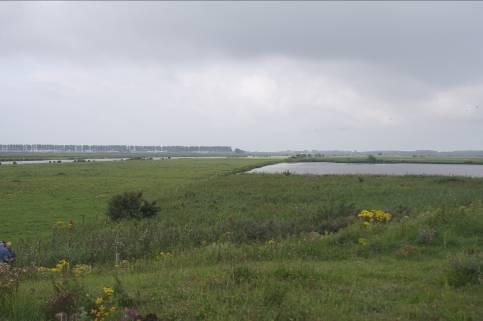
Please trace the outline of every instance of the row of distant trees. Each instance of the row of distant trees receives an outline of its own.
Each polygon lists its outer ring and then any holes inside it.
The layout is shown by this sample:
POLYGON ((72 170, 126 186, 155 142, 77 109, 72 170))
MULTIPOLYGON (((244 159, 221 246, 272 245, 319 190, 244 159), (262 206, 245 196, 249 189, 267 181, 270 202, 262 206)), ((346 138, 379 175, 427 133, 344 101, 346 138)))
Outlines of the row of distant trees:
POLYGON ((119 152, 123 153, 138 152, 157 152, 180 153, 232 153, 233 151, 230 146, 160 146, 150 145, 146 146, 142 145, 65 145, 43 144, 5 144, 0 146, 0 152, 119 152))

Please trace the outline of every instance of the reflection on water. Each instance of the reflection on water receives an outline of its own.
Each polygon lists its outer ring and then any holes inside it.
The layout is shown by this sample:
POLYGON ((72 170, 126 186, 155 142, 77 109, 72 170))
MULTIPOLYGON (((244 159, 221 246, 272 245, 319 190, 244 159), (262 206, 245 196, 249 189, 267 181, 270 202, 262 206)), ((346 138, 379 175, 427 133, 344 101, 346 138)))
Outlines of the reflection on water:
POLYGON ((483 177, 483 165, 455 164, 408 164, 404 163, 394 164, 371 164, 349 163, 313 162, 302 162, 300 163, 282 163, 266 166, 249 171, 249 173, 266 173, 271 174, 288 172, 295 174, 332 175, 352 174, 359 175, 433 175, 483 177))
POLYGON ((13 161, 2 161, 1 164, 4 165, 10 165, 14 164, 14 163, 19 165, 26 164, 37 164, 58 163, 72 163, 77 161, 82 162, 97 162, 116 161, 120 161, 129 159, 127 158, 102 158, 100 159, 93 159, 71 160, 67 159, 59 160, 35 160, 13 161))
POLYGON ((37 164, 60 163, 88 162, 102 162, 123 161, 131 159, 136 160, 136 159, 155 160, 181 159, 225 159, 229 157, 223 156, 177 156, 155 157, 143 157, 135 156, 132 158, 109 158, 87 159, 74 160, 68 159, 56 160, 50 159, 52 160, 29 160, 7 161, 0 161, 0 165, 11 165, 16 164, 20 165, 25 164, 37 164))

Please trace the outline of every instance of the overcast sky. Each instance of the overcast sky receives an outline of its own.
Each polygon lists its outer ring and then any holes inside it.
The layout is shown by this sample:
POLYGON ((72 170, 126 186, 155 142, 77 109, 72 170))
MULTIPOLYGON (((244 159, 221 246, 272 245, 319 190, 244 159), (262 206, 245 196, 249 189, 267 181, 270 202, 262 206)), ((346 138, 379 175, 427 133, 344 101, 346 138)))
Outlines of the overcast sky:
POLYGON ((325 149, 367 150, 372 149, 433 149, 444 150, 483 149, 483 2, 341 2, 81 2, 0 2, 0 143, 208 145, 228 145, 249 150, 325 149))

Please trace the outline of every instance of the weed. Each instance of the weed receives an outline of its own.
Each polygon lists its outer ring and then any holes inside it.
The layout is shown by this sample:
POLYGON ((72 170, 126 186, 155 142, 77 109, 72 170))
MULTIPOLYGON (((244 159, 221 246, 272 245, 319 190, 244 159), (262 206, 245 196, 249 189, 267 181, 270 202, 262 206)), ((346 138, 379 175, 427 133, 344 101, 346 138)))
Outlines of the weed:
POLYGON ((254 281, 256 280, 256 273, 246 266, 238 266, 234 268, 233 269, 232 276, 233 282, 234 280, 235 284, 239 285, 243 283, 254 281))
POLYGON ((422 244, 428 245, 433 243, 435 240, 437 232, 434 228, 426 227, 422 227, 424 228, 419 229, 419 231, 417 239, 417 243, 422 244))
POLYGON ((274 306, 278 307, 282 305, 285 297, 286 297, 288 290, 285 286, 278 283, 270 283, 265 287, 263 295, 263 302, 265 306, 274 307, 274 306))

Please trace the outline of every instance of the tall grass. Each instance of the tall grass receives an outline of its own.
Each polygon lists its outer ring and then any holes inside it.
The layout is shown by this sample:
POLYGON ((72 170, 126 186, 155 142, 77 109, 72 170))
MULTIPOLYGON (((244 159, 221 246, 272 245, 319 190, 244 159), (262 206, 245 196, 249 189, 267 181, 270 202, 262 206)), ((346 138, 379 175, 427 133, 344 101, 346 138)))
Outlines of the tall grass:
MULTIPOLYGON (((52 264, 63 257, 81 263, 110 263, 117 257, 128 259, 150 257, 161 251, 183 250, 216 242, 229 242, 236 244, 281 240, 306 233, 327 234, 334 233, 352 224, 358 211, 365 208, 380 208, 390 211, 396 221, 411 219, 397 227, 406 234, 398 237, 411 237, 421 243, 432 242, 443 243, 447 246, 460 241, 453 239, 452 235, 475 234, 481 231, 477 209, 470 215, 464 214, 476 205, 467 206, 483 194, 482 180, 464 179, 457 181, 441 182, 440 178, 416 177, 368 177, 361 183, 354 177, 321 177, 233 175, 217 177, 204 183, 190 184, 176 194, 160 201, 161 211, 159 218, 140 221, 109 222, 106 217, 100 217, 96 223, 74 224, 73 229, 53 228, 49 238, 21 241, 17 243, 20 264, 52 264), (440 231, 441 226, 437 220, 453 222, 450 231, 440 231), (428 217, 426 221, 421 221, 422 217, 428 217)), ((345 242, 346 237, 352 242, 364 237, 361 232, 340 232, 336 242, 345 242)), ((375 249, 378 243, 390 243, 390 238, 371 243, 375 249)))

